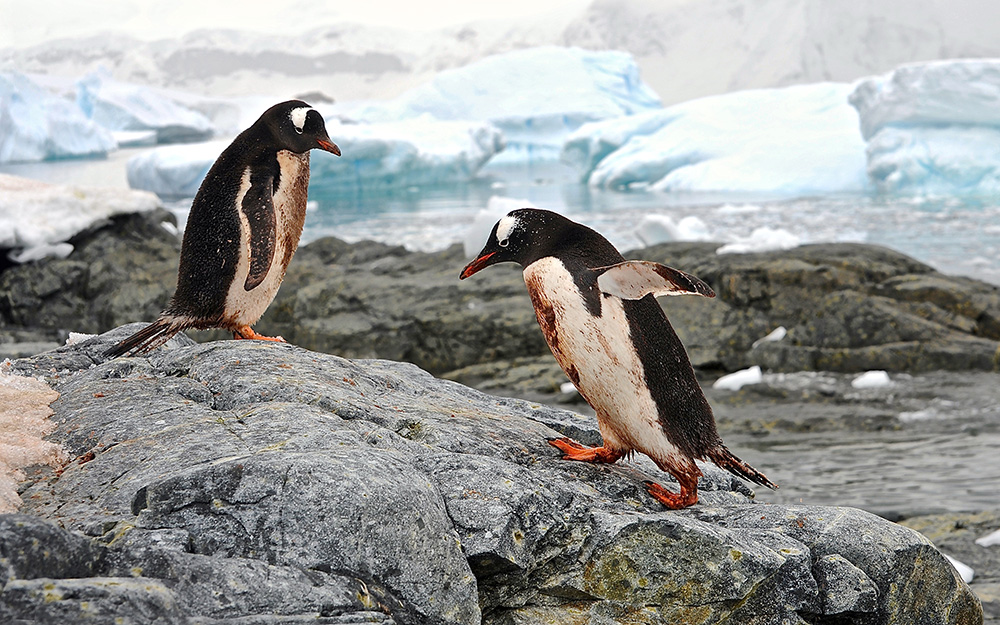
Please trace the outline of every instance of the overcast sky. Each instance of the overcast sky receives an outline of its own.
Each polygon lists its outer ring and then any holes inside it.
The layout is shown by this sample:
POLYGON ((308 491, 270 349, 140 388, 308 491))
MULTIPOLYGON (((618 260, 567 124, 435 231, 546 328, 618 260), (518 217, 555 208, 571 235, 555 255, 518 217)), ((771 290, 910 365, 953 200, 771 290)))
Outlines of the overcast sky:
POLYGON ((351 21, 412 29, 427 29, 463 23, 478 19, 527 17, 559 10, 575 11, 588 4, 589 0, 402 0, 167 0, 100 0, 92 2, 48 0, 0 0, 0 47, 33 45, 54 38, 84 36, 109 30, 122 31, 144 40, 177 37, 198 28, 227 28, 292 34, 339 21, 351 21))

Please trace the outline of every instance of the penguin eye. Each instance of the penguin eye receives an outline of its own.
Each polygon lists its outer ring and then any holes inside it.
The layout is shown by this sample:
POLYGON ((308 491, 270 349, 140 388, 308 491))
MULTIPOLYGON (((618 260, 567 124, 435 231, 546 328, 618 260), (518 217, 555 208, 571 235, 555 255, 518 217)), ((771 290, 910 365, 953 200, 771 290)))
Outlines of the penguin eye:
POLYGON ((508 238, 504 238, 498 242, 498 246, 506 248, 509 244, 509 240, 508 238))

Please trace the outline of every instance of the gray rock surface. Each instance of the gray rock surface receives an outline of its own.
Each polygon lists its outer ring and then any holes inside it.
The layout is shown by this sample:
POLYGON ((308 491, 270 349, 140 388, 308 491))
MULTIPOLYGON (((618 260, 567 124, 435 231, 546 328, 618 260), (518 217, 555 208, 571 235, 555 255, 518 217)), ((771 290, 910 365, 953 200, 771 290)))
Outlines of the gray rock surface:
POLYGON ((59 472, 38 472, 22 490, 23 514, 0 517, 0 622, 64 623, 93 614, 95 623, 111 614, 133 623, 355 623, 627 623, 971 623, 982 622, 981 604, 932 544, 914 531, 852 508, 755 504, 746 485, 709 465, 698 506, 668 512, 644 492, 642 480, 672 481, 643 458, 610 467, 563 461, 545 439, 563 433, 594 442, 593 420, 524 401, 498 398, 431 376, 413 365, 384 361, 353 361, 288 345, 241 341, 194 344, 182 335, 148 357, 103 361, 99 352, 140 326, 130 325, 77 344, 13 363, 14 372, 44 376, 62 395, 53 405, 60 426, 54 436, 75 459, 59 472))
MULTIPOLYGON (((699 276, 717 290, 717 298, 666 298, 660 299, 698 368, 732 371, 756 364, 774 371, 826 370, 847 372, 877 369, 908 371, 994 369, 1000 332, 1000 288, 967 278, 945 276, 902 254, 874 246, 851 244, 812 245, 781 252, 720 256, 712 243, 675 243, 632 252, 627 256, 663 262, 699 276), (789 329, 784 341, 754 345, 756 341, 780 325, 789 329)), ((456 277, 466 261, 458 245, 437 253, 411 253, 402 248, 367 242, 352 244, 328 237, 300 248, 276 299, 257 327, 263 334, 280 335, 304 348, 358 358, 385 358, 410 362, 437 374, 488 364, 540 356, 547 353, 517 267, 502 264, 461 283, 456 277)), ((75 251, 65 260, 50 259, 0 270, 0 344, 10 332, 32 330, 30 341, 61 341, 68 330, 97 333, 127 322, 154 319, 173 293, 180 241, 159 225, 168 215, 118 217, 109 227, 77 237, 75 251)), ((201 340, 224 337, 217 331, 192 335, 201 340)))

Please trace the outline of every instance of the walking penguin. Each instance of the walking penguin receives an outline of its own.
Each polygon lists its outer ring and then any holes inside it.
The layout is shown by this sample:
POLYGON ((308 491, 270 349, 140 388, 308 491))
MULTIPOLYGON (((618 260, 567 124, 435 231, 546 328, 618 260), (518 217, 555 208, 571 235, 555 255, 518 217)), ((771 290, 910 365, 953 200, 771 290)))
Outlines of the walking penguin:
POLYGON ((687 353, 654 296, 692 294, 714 298, 714 291, 698 278, 666 266, 646 261, 626 261, 613 245, 597 232, 551 211, 527 208, 512 211, 496 223, 480 255, 466 266, 459 277, 465 279, 488 266, 502 262, 515 262, 523 266, 523 276, 541 329, 556 360, 596 414, 604 446, 592 448, 565 437, 549 440, 569 460, 611 463, 638 450, 679 481, 680 493, 673 493, 657 483, 646 482, 648 493, 669 508, 678 509, 697 503, 698 478, 702 475, 694 460, 708 460, 742 478, 773 489, 778 487, 728 450, 717 433, 713 412, 696 378, 687 353))
POLYGON ((207 174, 194 199, 183 237, 176 290, 168 305, 156 321, 105 352, 109 357, 141 353, 157 348, 180 331, 191 328, 222 328, 232 331, 235 339, 284 340, 260 335, 252 329, 276 295, 299 241, 305 217, 309 176, 309 150, 318 148, 339 156, 339 147, 330 140, 321 114, 303 101, 293 100, 272 106, 222 152, 207 174))

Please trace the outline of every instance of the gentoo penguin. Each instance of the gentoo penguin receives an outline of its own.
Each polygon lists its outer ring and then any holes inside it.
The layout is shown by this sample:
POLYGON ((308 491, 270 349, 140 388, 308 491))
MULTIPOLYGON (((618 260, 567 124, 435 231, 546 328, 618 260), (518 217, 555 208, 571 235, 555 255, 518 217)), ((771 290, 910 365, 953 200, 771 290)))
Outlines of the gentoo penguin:
POLYGON ((569 460, 610 463, 639 450, 679 481, 680 493, 674 493, 653 482, 646 482, 648 493, 669 508, 680 509, 696 503, 699 469, 694 460, 709 460, 737 476, 771 488, 777 488, 765 476, 732 454, 718 435, 713 412, 698 383, 685 350, 654 296, 687 294, 714 297, 712 289, 698 278, 664 265, 646 261, 628 261, 599 233, 553 212, 526 208, 512 211, 497 222, 479 256, 465 267, 460 276, 462 280, 489 266, 501 262, 515 262, 523 266, 523 276, 541 329, 556 360, 587 402, 595 409, 604 445, 593 449, 566 437, 549 440, 569 460))
POLYGON ((284 341, 281 337, 271 338, 256 333, 251 327, 262 315, 275 296, 299 241, 305 218, 309 177, 309 150, 317 148, 340 155, 339 147, 330 140, 321 114, 303 101, 293 100, 270 107, 254 124, 239 135, 217 158, 194 198, 183 238, 176 291, 168 305, 156 321, 106 352, 109 357, 149 351, 161 345, 184 328, 223 328, 233 332, 234 338, 284 341))

